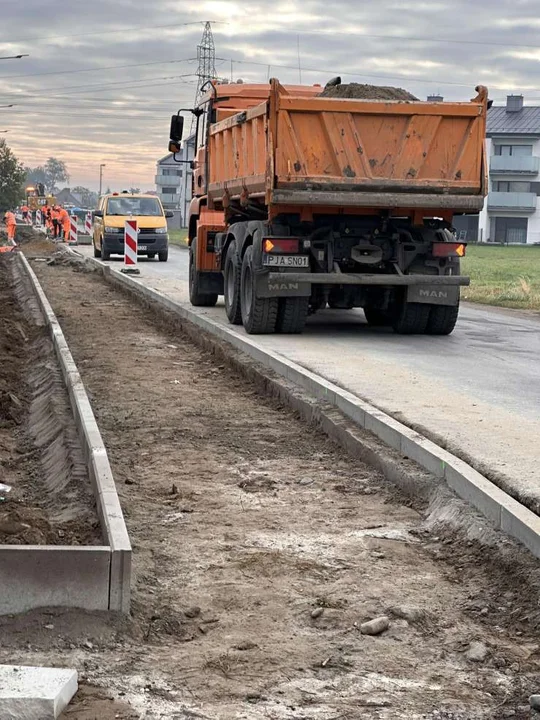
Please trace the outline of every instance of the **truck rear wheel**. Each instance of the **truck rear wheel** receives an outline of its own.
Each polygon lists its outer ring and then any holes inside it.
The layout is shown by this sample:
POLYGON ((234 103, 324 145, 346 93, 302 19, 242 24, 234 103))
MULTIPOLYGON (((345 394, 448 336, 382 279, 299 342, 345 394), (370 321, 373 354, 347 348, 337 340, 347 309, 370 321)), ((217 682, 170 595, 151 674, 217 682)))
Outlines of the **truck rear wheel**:
POLYGON ((242 264, 240 298, 241 296, 241 310, 243 326, 248 334, 267 334, 275 332, 278 310, 278 298, 263 298, 257 297, 255 289, 255 278, 253 270, 253 246, 249 246, 245 253, 242 264))
POLYGON ((427 327, 430 314, 431 304, 414 303, 403 301, 401 305, 397 307, 391 323, 395 332, 399 334, 422 334, 426 332, 427 327))
POLYGON ((199 289, 199 280, 201 273, 197 271, 195 267, 196 247, 196 239, 194 239, 190 247, 189 256, 189 292, 191 304, 196 307, 212 307, 216 305, 218 297, 218 293, 201 293, 199 289))
POLYGON ((459 312, 459 304, 455 306, 449 306, 431 305, 426 331, 427 334, 434 335, 448 335, 452 333, 456 324, 459 312))
POLYGON ((297 298, 280 298, 278 304, 278 312, 276 328, 278 333, 289 334, 299 334, 303 332, 308 314, 309 306, 309 297, 301 297, 297 298))
POLYGON ((238 325, 242 324, 242 315, 240 295, 241 286, 242 262, 235 240, 229 246, 225 260, 224 271, 224 298, 226 313, 230 323, 234 325, 238 325))

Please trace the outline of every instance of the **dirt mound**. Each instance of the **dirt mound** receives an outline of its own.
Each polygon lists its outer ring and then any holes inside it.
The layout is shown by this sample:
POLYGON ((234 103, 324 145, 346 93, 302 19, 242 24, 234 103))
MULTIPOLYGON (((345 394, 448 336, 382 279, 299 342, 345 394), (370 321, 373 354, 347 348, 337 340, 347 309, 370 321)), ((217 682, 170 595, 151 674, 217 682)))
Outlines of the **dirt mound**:
POLYGON ((411 101, 418 101, 416 97, 404 89, 387 86, 379 86, 355 83, 349 83, 326 87, 320 95, 321 97, 378 100, 411 101))

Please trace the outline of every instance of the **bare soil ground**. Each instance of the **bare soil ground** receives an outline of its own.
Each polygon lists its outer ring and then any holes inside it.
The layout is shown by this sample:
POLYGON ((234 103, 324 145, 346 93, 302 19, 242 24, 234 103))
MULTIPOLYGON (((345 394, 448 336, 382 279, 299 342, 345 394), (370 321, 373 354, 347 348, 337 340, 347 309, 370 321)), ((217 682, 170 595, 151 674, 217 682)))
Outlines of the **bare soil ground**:
POLYGON ((38 264, 35 268, 62 324, 88 390, 105 439, 134 549, 133 611, 124 621, 103 615, 55 610, 0 620, 0 661, 77 667, 83 687, 65 715, 66 720, 206 719, 219 720, 414 720, 458 720, 528 718, 527 696, 537 688, 540 652, 536 563, 530 562, 529 577, 514 576, 491 562, 490 549, 427 527, 422 509, 409 503, 375 473, 271 401, 259 396, 250 384, 179 336, 161 330, 154 316, 92 274, 74 273, 69 267, 38 264), (389 617, 389 629, 377 637, 361 634, 360 624, 382 615, 389 617))
POLYGON ((366 84, 352 83, 326 87, 320 95, 323 97, 356 99, 379 100, 418 101, 418 99, 406 90, 389 86, 378 86, 366 84))
POLYGON ((0 482, 11 487, 11 492, 0 492, 0 544, 40 544, 63 545, 100 543, 101 538, 90 485, 84 461, 71 416, 67 396, 43 321, 32 300, 32 295, 18 271, 15 255, 0 255, 0 482))

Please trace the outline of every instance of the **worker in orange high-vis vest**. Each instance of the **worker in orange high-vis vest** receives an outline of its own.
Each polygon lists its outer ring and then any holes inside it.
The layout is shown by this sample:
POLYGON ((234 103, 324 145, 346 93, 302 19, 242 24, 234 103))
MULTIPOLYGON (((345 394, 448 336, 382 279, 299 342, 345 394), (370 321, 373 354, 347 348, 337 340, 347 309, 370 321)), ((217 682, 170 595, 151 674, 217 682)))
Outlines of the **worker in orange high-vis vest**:
POLYGON ((42 212, 46 213, 45 214, 45 224, 47 231, 48 234, 51 235, 53 230, 52 221, 51 211, 51 207, 49 206, 45 206, 42 212))
POLYGON ((69 214, 65 208, 61 207, 59 211, 58 219, 62 226, 64 238, 65 243, 69 243, 70 239, 71 227, 71 220, 69 214))
POLYGON ((56 205, 52 207, 51 214, 52 221, 53 227, 53 235, 54 239, 61 238, 61 232, 60 211, 60 207, 56 205))
POLYGON ((16 219, 14 213, 10 211, 7 211, 4 216, 4 222, 6 223, 8 240, 15 242, 16 226, 16 219))

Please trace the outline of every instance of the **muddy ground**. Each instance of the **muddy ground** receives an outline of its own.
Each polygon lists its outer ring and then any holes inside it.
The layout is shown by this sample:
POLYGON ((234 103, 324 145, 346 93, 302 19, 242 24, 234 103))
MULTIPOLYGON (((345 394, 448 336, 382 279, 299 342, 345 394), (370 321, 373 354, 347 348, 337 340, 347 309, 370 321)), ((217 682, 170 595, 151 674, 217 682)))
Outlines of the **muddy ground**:
POLYGON ((75 273, 70 267, 34 265, 63 327, 84 380, 107 446, 134 549, 132 616, 123 620, 81 612, 51 611, 0 619, 0 661, 76 667, 81 675, 82 689, 65 715, 66 720, 206 719, 221 720, 453 719, 457 720, 529 718, 527 698, 539 686, 540 646, 536 561, 524 562, 525 573, 513 573, 498 565, 496 552, 424 523, 424 509, 405 499, 370 468, 353 459, 277 404, 259 396, 250 384, 179 336, 162 330, 154 317, 92 274, 75 273), (361 634, 360 624, 383 614, 389 619, 389 628, 378 637, 361 634))
POLYGON ((64 545, 101 543, 101 538, 93 498, 84 460, 69 407, 68 399, 42 318, 32 298, 32 294, 18 269, 15 255, 1 254, 0 259, 0 483, 10 487, 12 491, 0 490, 0 544, 41 544, 64 545))

